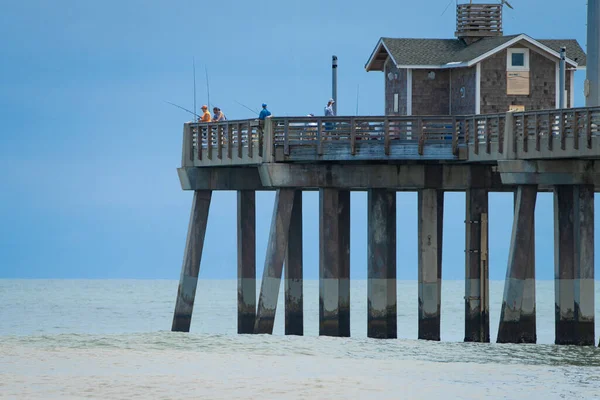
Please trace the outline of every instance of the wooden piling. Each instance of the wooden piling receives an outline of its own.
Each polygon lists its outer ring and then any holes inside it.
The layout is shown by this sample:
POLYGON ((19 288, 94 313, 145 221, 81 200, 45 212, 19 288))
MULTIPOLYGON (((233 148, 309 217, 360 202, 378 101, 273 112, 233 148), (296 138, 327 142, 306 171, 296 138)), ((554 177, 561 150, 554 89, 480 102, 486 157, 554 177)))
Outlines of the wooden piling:
POLYGON ((261 333, 272 334, 283 267, 287 246, 290 223, 295 194, 295 189, 278 189, 276 196, 271 224, 268 246, 266 255, 259 299, 254 329, 254 333, 261 333))
POLYGON ((536 343, 535 289, 535 252, 534 215, 537 192, 537 185, 522 185, 517 188, 512 233, 500 321, 497 339, 497 343, 536 343))
POLYGON ((443 191, 434 189, 423 189, 418 192, 418 294, 418 316, 419 320, 418 339, 435 340, 440 341, 440 319, 441 297, 442 262, 443 209, 444 197, 443 191))
POLYGON ((172 331, 185 332, 189 332, 190 328, 198 277, 206 230, 209 210, 212 195, 212 191, 208 190, 196 190, 194 194, 183 261, 172 325, 172 331))
POLYGON ((488 206, 488 193, 486 189, 476 188, 471 188, 466 190, 466 266, 465 289, 465 342, 489 342, 489 280, 488 257, 488 228, 487 224, 488 206))
POLYGON ((285 335, 303 335, 303 244, 302 237, 303 233, 302 224, 302 191, 300 190, 295 193, 294 199, 289 230, 289 237, 284 270, 285 278, 285 335))
POLYGON ((368 323, 367 336, 373 338, 397 338, 396 266, 396 192, 383 189, 369 189, 368 194, 368 323))
POLYGON ((554 187, 554 246, 555 256, 554 260, 555 266, 555 344, 576 344, 575 331, 575 314, 574 310, 575 302, 574 284, 575 272, 574 223, 574 191, 572 185, 562 185, 554 187))
POLYGON ((594 185, 576 185, 574 189, 574 235, 575 260, 574 283, 574 318, 575 322, 574 333, 577 345, 595 345, 595 317, 594 252, 594 185))
POLYGON ((256 221, 256 210, 255 191, 247 190, 239 190, 237 194, 237 253, 238 257, 237 261, 238 291, 238 334, 249 334, 254 333, 254 328, 256 313, 256 235, 255 231, 256 221))
POLYGON ((319 304, 319 334, 325 336, 350 336, 350 314, 349 310, 350 294, 349 266, 350 204, 350 192, 329 188, 321 188, 319 192, 320 243, 319 282, 320 299, 319 304))

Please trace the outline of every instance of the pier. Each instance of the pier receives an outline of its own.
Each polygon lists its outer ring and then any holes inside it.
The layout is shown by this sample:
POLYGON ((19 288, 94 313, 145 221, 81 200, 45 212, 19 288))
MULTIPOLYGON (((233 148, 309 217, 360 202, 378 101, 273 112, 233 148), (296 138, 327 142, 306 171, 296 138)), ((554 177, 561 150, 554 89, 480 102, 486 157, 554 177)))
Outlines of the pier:
POLYGON ((346 337, 350 335, 350 192, 368 191, 368 256, 364 263, 351 266, 368 270, 368 337, 391 339, 397 337, 396 279, 396 191, 418 191, 418 339, 440 340, 440 320, 444 192, 460 191, 466 194, 465 225, 465 341, 490 342, 489 296, 488 274, 488 193, 493 192, 514 192, 514 216, 506 277, 497 341, 504 343, 536 343, 534 228, 534 214, 537 192, 554 193, 555 328, 557 344, 595 345, 594 314, 594 193, 600 189, 600 107, 554 109, 491 114, 428 116, 282 117, 203 124, 184 123, 181 167, 178 171, 182 189, 194 192, 187 239, 172 328, 173 331, 189 331, 212 193, 219 190, 237 190, 238 286, 238 333, 272 333, 281 280, 285 287, 285 334, 303 335, 302 244, 302 191, 319 191, 319 335, 346 337), (255 191, 274 190, 276 195, 260 291, 256 293, 255 191))

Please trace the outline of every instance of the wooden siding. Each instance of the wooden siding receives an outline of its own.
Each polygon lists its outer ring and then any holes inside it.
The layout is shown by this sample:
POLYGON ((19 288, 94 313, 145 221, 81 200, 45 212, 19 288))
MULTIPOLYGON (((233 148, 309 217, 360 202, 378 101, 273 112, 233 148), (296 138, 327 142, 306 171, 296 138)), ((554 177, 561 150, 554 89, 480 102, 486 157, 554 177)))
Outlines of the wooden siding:
POLYGON ((450 73, 451 79, 451 109, 450 113, 453 115, 460 115, 475 114, 476 75, 476 70, 475 66, 470 68, 462 68, 452 69, 450 73), (465 90, 465 96, 461 98, 460 90, 463 86, 465 90))
POLYGON ((385 115, 407 115, 407 70, 405 69, 397 69, 389 56, 385 64, 384 73, 385 101, 385 115), (398 92, 398 112, 394 113, 394 94, 398 92), (394 79, 390 80, 388 78, 388 73, 394 74, 394 79))
POLYGON ((449 86, 450 82, 449 77, 449 70, 413 70, 412 77, 412 115, 449 115, 449 86), (435 78, 431 80, 428 76, 429 72, 435 72, 435 78))
MULTIPOLYGON (((506 112, 511 105, 524 105, 526 111, 556 108, 556 62, 530 49, 530 95, 507 95, 507 50, 502 51, 481 62, 481 114, 506 112)), ((567 73, 567 83, 566 88, 570 93, 569 78, 567 73)), ((567 95, 567 99, 571 96, 567 95)))

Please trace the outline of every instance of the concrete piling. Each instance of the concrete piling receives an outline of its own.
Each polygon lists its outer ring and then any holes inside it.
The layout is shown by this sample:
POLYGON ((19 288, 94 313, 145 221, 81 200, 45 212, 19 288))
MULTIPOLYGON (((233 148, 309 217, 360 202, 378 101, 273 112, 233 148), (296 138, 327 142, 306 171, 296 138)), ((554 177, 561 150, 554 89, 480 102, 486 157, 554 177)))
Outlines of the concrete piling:
POLYGON ((536 343, 535 289, 535 252, 534 215, 537 192, 537 185, 522 185, 517 188, 512 232, 501 314, 497 339, 497 343, 536 343))
POLYGON ((276 309, 282 274, 283 265, 288 244, 288 239, 292 210, 296 191, 293 189, 278 189, 276 196, 270 230, 268 246, 265 261, 260 294, 254 328, 254 333, 272 334, 276 309))
POLYGON ((555 267, 555 344, 575 344, 575 313, 574 309, 575 303, 574 280, 575 276, 574 219, 574 194, 573 185, 561 185, 554 188, 554 247, 555 255, 554 259, 555 267))
POLYGON ((441 300, 442 258, 443 212, 444 195, 443 191, 432 189, 423 189, 418 192, 418 313, 419 322, 418 339, 435 340, 440 341, 440 316, 441 300))
POLYGON ((172 331, 185 332, 189 332, 190 328, 192 315, 202 254, 210 204, 212 196, 212 191, 208 190, 196 190, 194 193, 184 255, 172 325, 172 331))
POLYGON ((466 191, 466 266, 465 289, 465 342, 489 342, 489 280, 488 257, 488 194, 487 189, 471 188, 466 191))
POLYGON ((295 195, 294 199, 289 230, 289 236, 284 270, 285 278, 285 335, 303 335, 303 247, 302 236, 303 232, 302 225, 302 191, 298 190, 295 195))
POLYGON ((578 345, 595 345, 595 306, 594 255, 594 185, 579 185, 574 188, 575 219, 574 223, 575 241, 575 260, 576 266, 574 279, 575 291, 575 320, 576 324, 575 333, 578 345))
POLYGON ((255 191, 247 190, 241 190, 237 192, 237 253, 238 257, 237 261, 238 291, 238 334, 249 334, 254 333, 254 328, 256 312, 256 211, 255 191))
POLYGON ((349 310, 350 294, 349 264, 350 206, 350 192, 329 188, 321 188, 319 192, 320 244, 319 251, 319 334, 325 336, 350 336, 350 314, 349 310))
POLYGON ((397 338, 396 259, 396 192, 383 189, 369 189, 368 194, 368 327, 367 332, 369 338, 397 338))
POLYGON ((594 187, 589 185, 561 185, 555 186, 554 195, 555 227, 555 344, 595 345, 594 315, 594 187))

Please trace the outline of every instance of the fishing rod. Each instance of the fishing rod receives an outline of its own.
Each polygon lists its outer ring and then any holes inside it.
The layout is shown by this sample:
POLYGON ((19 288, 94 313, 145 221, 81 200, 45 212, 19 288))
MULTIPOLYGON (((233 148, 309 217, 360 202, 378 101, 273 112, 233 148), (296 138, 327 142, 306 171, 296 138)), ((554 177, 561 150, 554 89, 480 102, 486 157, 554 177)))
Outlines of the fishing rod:
POLYGON ((211 107, 212 107, 211 103, 210 102, 210 98, 209 83, 208 74, 206 64, 205 67, 206 82, 207 90, 207 94, 208 106, 211 107))
POLYGON ((236 100, 234 100, 236 103, 245 108, 257 114, 259 114, 259 112, 258 111, 247 106, 243 104, 236 100))
POLYGON ((197 110, 196 105, 197 105, 196 100, 196 72, 195 61, 195 57, 193 57, 193 74, 194 92, 194 100, 193 109, 195 114, 197 110))
POLYGON ((183 107, 168 101, 164 101, 167 103, 183 110, 191 114, 192 114, 197 117, 200 118, 200 116, 194 112, 191 111, 183 107))

